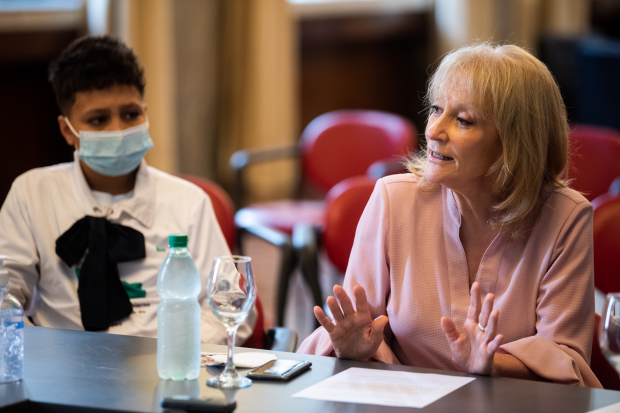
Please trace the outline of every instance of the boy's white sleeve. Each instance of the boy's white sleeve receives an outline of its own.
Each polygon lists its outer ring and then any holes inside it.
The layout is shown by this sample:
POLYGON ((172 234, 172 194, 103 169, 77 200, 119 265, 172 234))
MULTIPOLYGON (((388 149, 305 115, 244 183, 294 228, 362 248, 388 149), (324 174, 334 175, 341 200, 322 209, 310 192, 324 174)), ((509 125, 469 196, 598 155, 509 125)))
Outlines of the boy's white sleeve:
POLYGON ((14 182, 0 211, 0 255, 4 255, 10 258, 3 263, 9 274, 9 291, 15 297, 26 310, 30 305, 34 288, 39 280, 39 256, 32 229, 28 208, 21 198, 18 184, 14 182))
MULTIPOLYGON (((188 233, 188 248, 201 276, 202 289, 198 299, 202 309, 201 341, 205 343, 220 344, 227 344, 227 333, 225 327, 216 317, 211 310, 207 298, 207 284, 212 265, 215 257, 231 254, 225 239, 216 218, 211 201, 205 194, 193 202, 190 208, 190 225, 188 233)), ((251 336, 256 323, 257 315, 255 307, 245 321, 238 327, 235 344, 239 347, 251 336)))

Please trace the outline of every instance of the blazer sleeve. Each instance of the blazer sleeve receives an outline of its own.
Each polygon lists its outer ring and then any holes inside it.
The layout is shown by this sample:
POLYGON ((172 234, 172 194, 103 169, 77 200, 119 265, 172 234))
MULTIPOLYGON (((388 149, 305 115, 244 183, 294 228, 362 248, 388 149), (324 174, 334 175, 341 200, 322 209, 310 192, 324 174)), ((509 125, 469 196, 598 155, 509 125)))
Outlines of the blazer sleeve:
MULTIPOLYGON (((359 283, 365 290, 372 318, 376 318, 382 315, 387 315, 386 309, 390 293, 390 265, 388 240, 390 223, 389 216, 389 200, 386 186, 383 180, 379 180, 366 206, 358 224, 354 241, 345 276, 343 287, 349 296, 353 296, 353 288, 359 283)), ((303 342, 298 350, 299 353, 313 354, 325 356, 334 356, 333 347, 328 334, 323 327, 319 328, 303 342)), ((400 363, 389 346, 391 339, 391 330, 388 323, 385 330, 385 338, 377 352, 372 358, 377 361, 395 364, 400 363)))
POLYGON ((553 382, 591 387, 602 387, 589 366, 593 336, 594 302, 593 262, 592 207, 589 202, 582 202, 576 206, 570 214, 557 238, 549 268, 542 278, 538 289, 536 334, 501 346, 499 351, 508 353, 516 357, 536 374, 553 382))

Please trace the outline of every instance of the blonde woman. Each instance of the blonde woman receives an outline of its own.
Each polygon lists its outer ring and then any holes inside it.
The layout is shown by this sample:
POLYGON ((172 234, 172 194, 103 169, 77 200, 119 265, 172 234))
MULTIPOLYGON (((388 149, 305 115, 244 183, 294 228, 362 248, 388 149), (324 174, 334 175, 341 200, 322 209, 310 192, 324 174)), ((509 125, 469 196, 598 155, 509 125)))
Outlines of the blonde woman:
POLYGON ((565 108, 559 91, 547 67, 526 51, 513 45, 499 46, 486 43, 457 50, 446 56, 430 80, 427 98, 430 111, 426 129, 427 151, 409 160, 410 174, 392 176, 379 180, 359 224, 343 287, 337 286, 327 302, 335 320, 330 320, 318 306, 313 311, 322 326, 301 344, 299 352, 492 375, 601 387, 589 366, 592 341, 594 312, 592 240, 592 206, 582 195, 568 188, 564 176, 568 160, 568 128, 565 108))

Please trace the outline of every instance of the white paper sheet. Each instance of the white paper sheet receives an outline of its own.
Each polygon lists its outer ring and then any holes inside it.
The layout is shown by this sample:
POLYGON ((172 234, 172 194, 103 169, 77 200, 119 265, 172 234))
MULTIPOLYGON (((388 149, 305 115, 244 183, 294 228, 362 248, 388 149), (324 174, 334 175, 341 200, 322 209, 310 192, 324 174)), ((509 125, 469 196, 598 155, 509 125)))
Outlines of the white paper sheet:
POLYGON ((619 413, 620 411, 620 403, 615 403, 617 404, 609 405, 609 406, 590 411, 587 413, 619 413))
POLYGON ((354 403, 421 408, 426 406, 468 383, 476 378, 442 375, 356 368, 351 368, 344 371, 295 394, 291 397, 354 403))

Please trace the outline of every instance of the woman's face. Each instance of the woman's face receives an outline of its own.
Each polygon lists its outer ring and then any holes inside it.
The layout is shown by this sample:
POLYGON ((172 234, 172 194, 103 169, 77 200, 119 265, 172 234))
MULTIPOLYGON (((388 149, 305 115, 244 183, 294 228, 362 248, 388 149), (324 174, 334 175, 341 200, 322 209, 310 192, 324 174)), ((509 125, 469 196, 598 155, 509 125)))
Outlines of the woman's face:
POLYGON ((424 175, 426 180, 440 184, 460 193, 474 193, 481 190, 490 190, 489 179, 485 176, 494 162, 501 156, 502 146, 494 123, 490 120, 484 120, 480 113, 476 113, 469 97, 457 88, 447 89, 433 104, 425 133, 427 141, 427 152, 428 162, 424 175))

